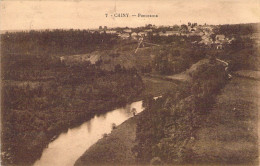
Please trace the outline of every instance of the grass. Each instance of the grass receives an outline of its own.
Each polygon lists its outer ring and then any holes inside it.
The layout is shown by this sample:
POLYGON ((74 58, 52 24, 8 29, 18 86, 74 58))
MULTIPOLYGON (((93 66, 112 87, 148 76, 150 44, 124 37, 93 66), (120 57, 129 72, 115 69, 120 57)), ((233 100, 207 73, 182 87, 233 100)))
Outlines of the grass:
POLYGON ((131 118, 126 121, 119 126, 111 132, 108 136, 101 139, 95 144, 88 149, 80 158, 76 161, 75 166, 91 165, 130 165, 135 163, 135 157, 131 150, 135 143, 136 129, 136 125, 138 114, 135 118, 131 118))
POLYGON ((246 70, 241 70, 234 73, 234 74, 240 77, 243 77, 251 79, 260 80, 260 71, 246 70))
POLYGON ((151 94, 154 96, 159 96, 167 92, 176 88, 177 86, 177 84, 176 83, 171 81, 165 80, 159 78, 147 76, 142 76, 142 79, 145 86, 145 90, 143 92, 144 95, 151 94))
POLYGON ((219 165, 228 164, 257 165, 258 165, 258 120, 259 100, 260 96, 259 89, 260 82, 256 80, 250 79, 243 77, 235 77, 222 89, 221 94, 217 98, 216 103, 207 117, 204 126, 198 130, 195 140, 196 140, 192 148, 195 155, 195 160, 197 164, 215 164, 219 165))
POLYGON ((191 79, 190 73, 191 74, 195 71, 196 71, 198 67, 204 64, 209 62, 209 60, 207 59, 203 59, 194 64, 189 68, 185 71, 178 74, 174 74, 174 75, 167 76, 167 78, 175 80, 184 81, 191 81, 192 77, 191 79))

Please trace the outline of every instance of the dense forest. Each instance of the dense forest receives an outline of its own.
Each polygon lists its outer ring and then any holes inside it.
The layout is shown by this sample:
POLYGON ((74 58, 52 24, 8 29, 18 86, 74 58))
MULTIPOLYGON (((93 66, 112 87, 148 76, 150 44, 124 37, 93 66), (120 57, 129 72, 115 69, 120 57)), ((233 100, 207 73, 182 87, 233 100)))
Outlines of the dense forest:
POLYGON ((26 31, 10 33, 8 32, 1 35, 1 42, 2 54, 7 55, 11 54, 28 55, 28 54, 32 55, 44 55, 42 56, 51 55, 69 55, 87 53, 91 52, 97 49, 103 49, 112 48, 117 42, 117 36, 109 34, 96 32, 92 33, 86 30, 60 30, 56 29, 58 30, 54 30, 34 31, 32 30, 28 32, 26 31))
POLYGON ((111 110, 116 107, 124 106, 128 102, 133 101, 140 93, 144 87, 141 78, 134 69, 124 70, 119 70, 116 68, 112 71, 107 71, 101 70, 98 64, 90 64, 89 62, 71 65, 67 65, 61 62, 58 55, 80 53, 86 51, 90 48, 96 47, 105 48, 108 44, 112 46, 114 37, 110 36, 95 34, 90 34, 84 31, 62 31, 58 31, 29 32, 7 33, 1 38, 2 60, 2 109, 1 113, 3 129, 1 137, 2 143, 2 151, 4 154, 2 157, 3 164, 7 164, 30 165, 41 155, 43 148, 47 146, 49 142, 54 136, 71 127, 89 119, 95 115, 111 110))

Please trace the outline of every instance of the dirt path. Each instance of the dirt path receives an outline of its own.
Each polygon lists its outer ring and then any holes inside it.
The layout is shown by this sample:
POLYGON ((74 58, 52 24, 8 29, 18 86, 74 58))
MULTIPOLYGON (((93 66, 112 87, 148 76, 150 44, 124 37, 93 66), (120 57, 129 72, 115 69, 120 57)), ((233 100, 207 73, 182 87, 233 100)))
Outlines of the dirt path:
POLYGON ((220 95, 218 95, 216 104, 207 117, 204 126, 198 130, 193 148, 194 156, 196 163, 201 164, 205 163, 210 164, 218 164, 216 165, 230 164, 259 165, 258 158, 258 151, 259 147, 258 142, 259 122, 260 94, 259 88, 260 86, 260 81, 242 77, 234 77, 222 90, 220 95))

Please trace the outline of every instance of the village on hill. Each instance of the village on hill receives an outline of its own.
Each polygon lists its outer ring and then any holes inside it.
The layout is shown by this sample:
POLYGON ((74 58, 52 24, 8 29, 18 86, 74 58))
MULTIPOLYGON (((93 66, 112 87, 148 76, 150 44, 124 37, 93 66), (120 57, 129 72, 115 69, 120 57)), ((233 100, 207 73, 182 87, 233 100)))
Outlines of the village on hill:
POLYGON ((227 45, 232 44, 230 43, 236 39, 232 36, 226 36, 223 34, 216 34, 216 29, 220 28, 219 27, 218 25, 209 25, 205 24, 203 25, 199 25, 196 23, 192 23, 188 22, 188 24, 177 25, 169 26, 158 26, 150 24, 146 25, 142 27, 132 28, 127 27, 123 28, 108 28, 107 26, 101 27, 103 26, 99 26, 99 29, 89 30, 90 33, 96 33, 103 34, 103 33, 116 35, 122 39, 127 40, 140 40, 143 38, 149 38, 152 36, 156 37, 157 36, 161 36, 159 37, 166 36, 164 37, 177 36, 187 37, 196 36, 201 37, 201 41, 195 41, 192 43, 197 45, 195 46, 206 46, 210 48, 222 49, 227 45))

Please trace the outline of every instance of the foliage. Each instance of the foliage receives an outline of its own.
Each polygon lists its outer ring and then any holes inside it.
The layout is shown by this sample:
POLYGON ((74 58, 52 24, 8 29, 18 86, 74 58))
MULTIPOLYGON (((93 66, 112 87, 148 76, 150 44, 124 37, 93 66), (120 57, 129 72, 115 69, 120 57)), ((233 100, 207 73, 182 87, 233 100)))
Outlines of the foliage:
POLYGON ((219 28, 217 32, 217 34, 224 34, 225 36, 240 35, 250 35, 255 32, 257 32, 259 24, 259 23, 255 23, 250 24, 235 24, 229 25, 231 24, 221 25, 219 28))
POLYGON ((192 152, 189 148, 189 143, 194 139, 195 131, 200 125, 204 115, 205 115, 209 112, 214 100, 214 98, 226 81, 226 74, 223 66, 216 64, 205 64, 198 68, 192 75, 192 83, 189 83, 181 85, 178 90, 169 93, 161 98, 155 100, 147 99, 144 103, 146 107, 137 124, 137 132, 136 141, 139 143, 133 149, 137 154, 137 162, 141 164, 146 164, 158 157, 165 163, 171 164, 176 163, 190 163, 192 158, 192 152))
MULTIPOLYGON (((100 69, 99 65, 93 65, 87 62, 78 64, 67 65, 61 62, 59 58, 50 53, 60 54, 65 53, 63 48, 67 46, 71 49, 69 40, 74 39, 70 42, 79 44, 83 39, 87 42, 91 43, 90 37, 96 46, 101 46, 102 37, 107 42, 112 38, 93 34, 83 31, 58 31, 28 32, 30 33, 22 32, 12 34, 8 33, 2 38, 2 63, 2 79, 3 83, 2 92, 2 120, 3 118, 2 150, 9 154, 10 158, 4 159, 3 163, 8 164, 29 165, 41 155, 43 149, 54 136, 74 125, 77 125, 97 114, 103 113, 117 107, 123 106, 139 95, 143 88, 143 84, 141 78, 134 69, 110 71, 104 71, 100 69), (36 46, 46 54, 35 52, 34 41, 36 46), (54 46, 54 51, 49 44, 53 40, 57 40, 54 46), (19 53, 15 54, 8 54, 11 50, 19 53), (80 36, 85 34, 90 36, 81 38, 80 36), (95 35, 99 36, 99 39, 94 39, 95 35), (67 39, 68 35, 72 37, 67 39), (32 47, 27 46, 32 45, 32 47)), ((82 47, 73 45, 73 49, 67 53, 75 53, 78 47, 81 51, 90 46, 82 47)))
MULTIPOLYGON (((181 51, 173 47, 165 47, 167 48, 162 48, 159 54, 155 55, 151 66, 153 69, 161 74, 167 75, 179 73, 185 70, 191 66, 193 64, 205 57, 205 48, 187 49, 187 48, 180 52, 181 51)), ((144 71, 152 71, 148 69, 147 69, 144 71)))

